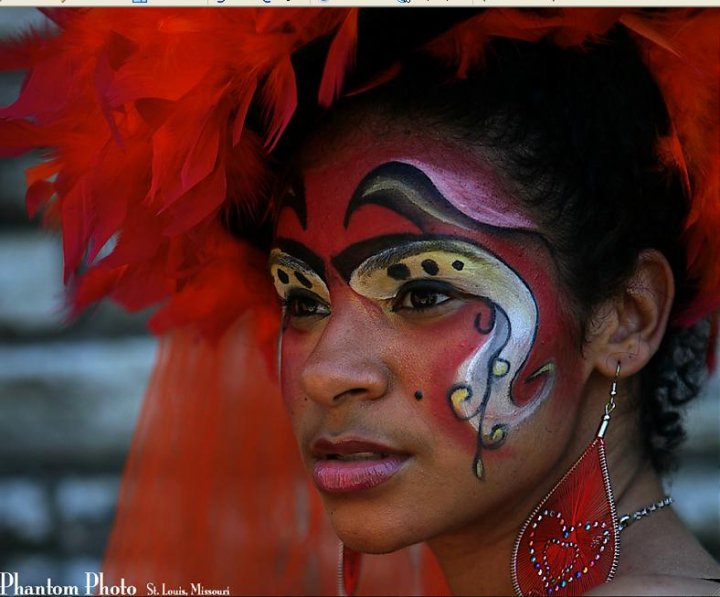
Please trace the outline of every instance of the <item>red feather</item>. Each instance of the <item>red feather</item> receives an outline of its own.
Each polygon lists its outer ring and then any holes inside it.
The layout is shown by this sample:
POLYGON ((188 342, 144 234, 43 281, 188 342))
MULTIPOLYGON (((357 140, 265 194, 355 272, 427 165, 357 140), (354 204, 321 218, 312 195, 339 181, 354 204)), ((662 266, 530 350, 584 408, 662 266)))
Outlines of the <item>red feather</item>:
POLYGON ((170 206, 162 211, 167 223, 164 227, 164 234, 171 236, 180 234, 196 225, 205 219, 216 214, 220 208, 227 195, 227 184, 225 170, 221 162, 212 174, 205 178, 181 196, 170 206))
MULTIPOLYGON (((228 112, 216 109, 209 114, 197 132, 197 137, 191 143, 186 153, 180 174, 181 183, 185 189, 190 189, 212 173, 217 165, 221 142, 221 138, 225 136, 225 128, 228 112)), ((224 89, 219 94, 223 93, 224 89)))
POLYGON ((247 83, 240 88, 237 99, 236 114, 234 120, 232 134, 232 144, 234 148, 239 143, 245 123, 246 116, 253 98, 257 89, 257 82, 253 77, 247 83))
POLYGON ((38 139, 43 139, 47 144, 52 137, 48 133, 29 122, 20 120, 6 120, 0 117, 0 158, 4 158, 15 157, 23 154, 35 147, 38 139))
POLYGON ((89 205, 89 198, 84 182, 80 182, 65 196, 61 206, 62 226, 63 230, 64 280, 66 284, 72 277, 73 273, 77 270, 83 259, 85 248, 90 237, 90 231, 92 224, 92 212, 89 205))
POLYGON ((91 230, 91 246, 88 252, 87 261, 92 262, 108 240, 122 228, 128 213, 134 210, 136 205, 142 202, 147 192, 146 182, 150 171, 150 158, 149 149, 146 144, 130 143, 121 148, 112 140, 108 140, 106 145, 98 154, 93 171, 85 177, 90 186, 91 207, 93 214, 91 230), (127 171, 132 171, 141 176, 128 179, 127 171))
POLYGON ((341 92, 344 79, 349 70, 354 66, 358 31, 358 9, 354 8, 349 12, 335 36, 329 49, 319 89, 318 102, 320 106, 329 107, 337 98, 341 92))
POLYGON ((77 281, 74 289, 72 306, 73 310, 72 316, 76 316, 84 309, 90 305, 112 294, 113 290, 119 285, 123 273, 128 267, 114 268, 106 268, 94 268, 88 271, 81 279, 77 281))
POLYGON ((26 205, 28 214, 31 218, 35 216, 41 207, 47 203, 55 192, 53 184, 46 180, 38 180, 28 186, 26 194, 26 205))
POLYGON ((220 132, 217 127, 222 120, 221 116, 214 117, 213 112, 222 95, 223 88, 214 90, 210 93, 201 87, 189 94, 172 106, 172 111, 166 121, 153 133, 152 183, 148 193, 150 202, 157 205, 159 209, 166 208, 186 192, 213 169, 218 157, 220 132), (202 148, 203 135, 208 154, 201 156, 198 164, 193 164, 188 161, 190 155, 200 142, 202 148), (185 176, 177 176, 184 171, 185 176))
POLYGON ((262 88, 261 99, 267 123, 266 140, 265 144, 269 151, 273 149, 287 126, 297 106, 297 95, 295 75, 289 56, 285 56, 277 64, 270 73, 262 88))

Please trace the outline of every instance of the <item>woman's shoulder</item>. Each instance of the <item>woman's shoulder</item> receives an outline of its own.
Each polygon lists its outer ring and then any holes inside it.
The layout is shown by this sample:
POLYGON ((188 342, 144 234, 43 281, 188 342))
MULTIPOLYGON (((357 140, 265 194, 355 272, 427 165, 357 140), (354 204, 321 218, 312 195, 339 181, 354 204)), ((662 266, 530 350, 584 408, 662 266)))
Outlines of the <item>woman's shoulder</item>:
POLYGON ((612 581, 594 588, 585 595, 590 596, 625 596, 630 595, 645 596, 670 596, 695 595, 720 596, 720 579, 706 579, 669 575, 653 574, 649 575, 627 575, 619 577, 612 581))

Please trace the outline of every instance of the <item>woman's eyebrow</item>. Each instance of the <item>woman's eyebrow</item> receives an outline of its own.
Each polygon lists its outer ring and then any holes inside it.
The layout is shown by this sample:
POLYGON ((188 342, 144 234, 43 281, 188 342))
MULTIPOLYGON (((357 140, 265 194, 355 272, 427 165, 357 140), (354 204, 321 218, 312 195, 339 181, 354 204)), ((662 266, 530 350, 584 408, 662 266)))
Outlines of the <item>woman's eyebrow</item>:
POLYGON ((445 198, 426 174, 415 166, 405 163, 395 161, 384 164, 376 168, 364 177, 350 199, 344 217, 343 225, 347 229, 354 213, 362 206, 368 204, 375 204, 389 209, 411 221, 424 233, 427 229, 427 224, 430 219, 436 219, 447 223, 451 223, 466 229, 475 229, 479 223, 460 211, 445 198))
POLYGON ((317 254, 301 243, 297 241, 285 238, 277 238, 274 243, 275 246, 285 253, 294 257, 306 264, 313 272, 326 282, 324 262, 317 254))
MULTIPOLYGON (((345 281, 349 283, 353 273, 362 263, 374 257, 378 257, 368 267, 372 269, 380 269, 393 266, 398 260, 418 253, 416 245, 417 241, 429 241, 430 244, 426 244, 421 252, 438 251, 457 251, 456 244, 460 238, 431 235, 398 234, 379 236, 353 244, 332 258, 332 264, 345 281)), ((389 271, 390 276, 399 279, 403 279, 402 272, 398 269, 395 276, 389 271)), ((467 242, 475 243, 469 239, 467 242)))

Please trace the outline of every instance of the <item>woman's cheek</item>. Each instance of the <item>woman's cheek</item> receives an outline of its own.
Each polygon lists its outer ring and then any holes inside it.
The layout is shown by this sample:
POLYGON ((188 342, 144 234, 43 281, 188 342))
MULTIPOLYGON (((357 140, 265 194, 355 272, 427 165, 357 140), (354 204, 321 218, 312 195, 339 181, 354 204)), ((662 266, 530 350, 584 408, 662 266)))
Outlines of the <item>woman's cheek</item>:
POLYGON ((453 408, 451 398, 453 388, 457 385, 459 372, 462 365, 482 348, 489 340, 492 328, 484 323, 492 320, 491 306, 483 300, 469 302, 448 318, 429 325, 416 325, 411 322, 398 329, 391 349, 399 362, 398 369, 402 391, 408 394, 418 407, 426 409, 428 414, 428 424, 449 439, 472 458, 477 442, 477 433, 471 423, 458 417, 453 408))
POLYGON ((281 333, 279 349, 279 366, 282 397, 286 408, 292 417, 296 409, 297 402, 303 400, 304 394, 301 385, 302 368, 311 350, 307 338, 290 329, 286 329, 281 333))
POLYGON ((403 355, 404 369, 403 391, 413 396, 417 392, 422 394, 421 404, 427 408, 429 423, 467 456, 476 476, 484 479, 486 457, 492 453, 492 458, 511 456, 510 443, 519 426, 532 418, 536 410, 553 395, 567 406, 566 393, 579 395, 582 381, 578 364, 579 359, 572 320, 553 308, 540 310, 553 315, 542 332, 536 328, 523 330, 498 306, 489 301, 478 299, 469 302, 450 317, 431 325, 409 325, 397 331, 393 350, 403 355), (510 329, 536 341, 511 344, 509 333, 510 329))
POLYGON ((585 364, 582 351, 583 335, 571 310, 558 299, 561 295, 557 289, 545 284, 539 286, 536 291, 540 308, 540 316, 538 329, 532 355, 535 362, 552 362, 554 370, 552 393, 552 400, 548 400, 550 408, 555 412, 556 416, 563 416, 574 407, 573 402, 580 400, 585 380, 585 364))

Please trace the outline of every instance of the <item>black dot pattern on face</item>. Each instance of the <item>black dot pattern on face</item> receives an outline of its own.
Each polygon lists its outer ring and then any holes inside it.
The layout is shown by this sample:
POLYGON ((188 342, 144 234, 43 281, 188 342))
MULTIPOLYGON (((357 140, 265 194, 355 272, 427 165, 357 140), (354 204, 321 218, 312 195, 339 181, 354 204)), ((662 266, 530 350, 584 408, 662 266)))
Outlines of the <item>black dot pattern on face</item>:
POLYGON ((312 283, 305 275, 300 272, 295 271, 294 274, 295 278, 306 288, 308 288, 308 289, 312 287, 312 283))
POLYGON ((463 262, 459 260, 454 260, 451 265, 454 269, 458 271, 462 271, 464 267, 464 262, 463 262))
POLYGON ((279 269, 277 271, 277 276, 280 281, 284 284, 287 284, 289 281, 289 277, 287 273, 283 270, 279 269))
POLYGON ((392 265, 387 268, 387 275, 391 278, 397 280, 405 280, 409 278, 411 274, 408 266, 402 263, 398 263, 392 265))
POLYGON ((430 259, 424 259, 421 264, 422 269, 429 275, 437 275, 439 269, 438 265, 434 260, 430 259))
POLYGON ((419 401, 420 400, 423 398, 423 393, 421 390, 417 390, 414 394, 415 399, 419 401))

